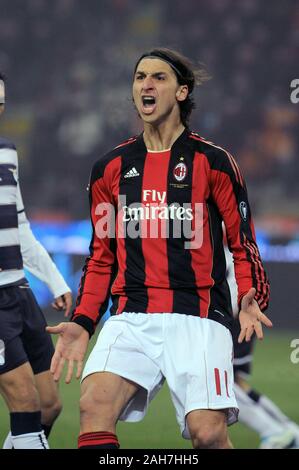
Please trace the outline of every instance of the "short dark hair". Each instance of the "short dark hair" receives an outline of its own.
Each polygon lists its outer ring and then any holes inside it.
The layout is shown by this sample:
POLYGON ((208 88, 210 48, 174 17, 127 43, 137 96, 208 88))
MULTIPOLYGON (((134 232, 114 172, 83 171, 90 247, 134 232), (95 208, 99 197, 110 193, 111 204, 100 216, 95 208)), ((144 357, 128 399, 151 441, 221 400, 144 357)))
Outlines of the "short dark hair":
POLYGON ((6 76, 4 75, 5 74, 0 71, 0 80, 4 82, 4 84, 6 80, 6 76))
POLYGON ((192 111, 195 107, 195 103, 192 94, 195 85, 201 85, 202 83, 210 78, 207 73, 206 69, 202 65, 198 67, 188 58, 179 52, 172 49, 161 47, 157 47, 141 55, 141 56, 136 63, 134 70, 134 75, 141 60, 147 57, 151 57, 163 60, 168 63, 175 73, 179 84, 182 85, 187 85, 189 92, 187 98, 183 101, 179 101, 180 111, 181 122, 187 127, 189 122, 190 116, 192 111))

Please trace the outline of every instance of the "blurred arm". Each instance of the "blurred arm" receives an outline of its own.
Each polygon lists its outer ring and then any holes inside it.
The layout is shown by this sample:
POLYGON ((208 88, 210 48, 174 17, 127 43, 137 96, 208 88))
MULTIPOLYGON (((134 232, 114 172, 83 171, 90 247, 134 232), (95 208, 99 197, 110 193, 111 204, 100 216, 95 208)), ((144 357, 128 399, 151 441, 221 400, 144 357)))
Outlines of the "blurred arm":
POLYGON ((21 251, 25 268, 42 281, 46 283, 53 294, 54 298, 57 298, 71 291, 70 289, 45 249, 37 240, 32 232, 29 222, 26 216, 23 203, 19 184, 18 183, 17 194, 17 201, 18 221, 21 251))

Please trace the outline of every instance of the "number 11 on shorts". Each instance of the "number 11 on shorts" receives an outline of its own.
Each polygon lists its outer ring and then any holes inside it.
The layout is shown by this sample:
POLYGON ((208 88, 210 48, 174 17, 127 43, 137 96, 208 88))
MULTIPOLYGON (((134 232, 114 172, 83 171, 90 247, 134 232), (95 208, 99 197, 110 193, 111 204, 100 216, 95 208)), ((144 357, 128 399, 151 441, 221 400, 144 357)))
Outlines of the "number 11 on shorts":
POLYGON ((222 391, 225 387, 226 394, 229 399, 230 397, 228 390, 228 375, 226 370, 222 371, 221 372, 218 368, 214 368, 214 375, 215 381, 216 393, 219 397, 220 396, 222 395, 222 391), (222 384, 222 388, 221 386, 222 384))

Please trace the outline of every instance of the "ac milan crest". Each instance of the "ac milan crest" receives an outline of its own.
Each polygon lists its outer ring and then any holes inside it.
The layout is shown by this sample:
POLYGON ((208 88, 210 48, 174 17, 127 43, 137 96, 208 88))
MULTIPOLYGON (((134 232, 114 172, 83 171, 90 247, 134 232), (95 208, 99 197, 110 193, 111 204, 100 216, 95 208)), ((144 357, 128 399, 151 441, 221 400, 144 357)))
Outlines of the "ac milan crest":
POLYGON ((187 175, 187 167, 185 163, 181 162, 174 167, 173 174, 176 180, 180 182, 184 180, 187 175))

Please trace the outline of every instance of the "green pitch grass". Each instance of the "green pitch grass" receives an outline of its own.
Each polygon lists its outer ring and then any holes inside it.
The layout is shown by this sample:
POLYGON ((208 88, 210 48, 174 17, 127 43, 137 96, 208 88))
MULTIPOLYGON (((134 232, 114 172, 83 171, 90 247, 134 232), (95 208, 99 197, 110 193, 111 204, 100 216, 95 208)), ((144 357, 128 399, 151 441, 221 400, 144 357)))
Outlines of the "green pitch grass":
MULTIPOLYGON (((299 422, 299 405, 298 401, 299 381, 299 364, 292 364, 290 357, 291 352, 290 343, 293 338, 298 337, 299 333, 267 333, 264 341, 258 343, 255 351, 254 368, 251 383, 256 389, 265 393, 277 403, 285 413, 295 421, 299 422)), ((117 432, 122 448, 151 448, 155 449, 164 448, 173 449, 190 448, 190 442, 181 438, 178 427, 176 423, 174 409, 172 405, 167 387, 164 386, 151 405, 145 419, 139 423, 119 423, 117 432)), ((79 423, 78 403, 79 397, 79 384, 76 380, 69 385, 60 383, 60 391, 64 406, 63 411, 52 432, 49 442, 52 448, 76 448, 79 423)), ((259 441, 258 436, 241 424, 235 424, 230 429, 230 435, 235 448, 257 448, 259 441)), ((1 447, 8 429, 8 415, 3 400, 0 399, 0 441, 1 447)))

